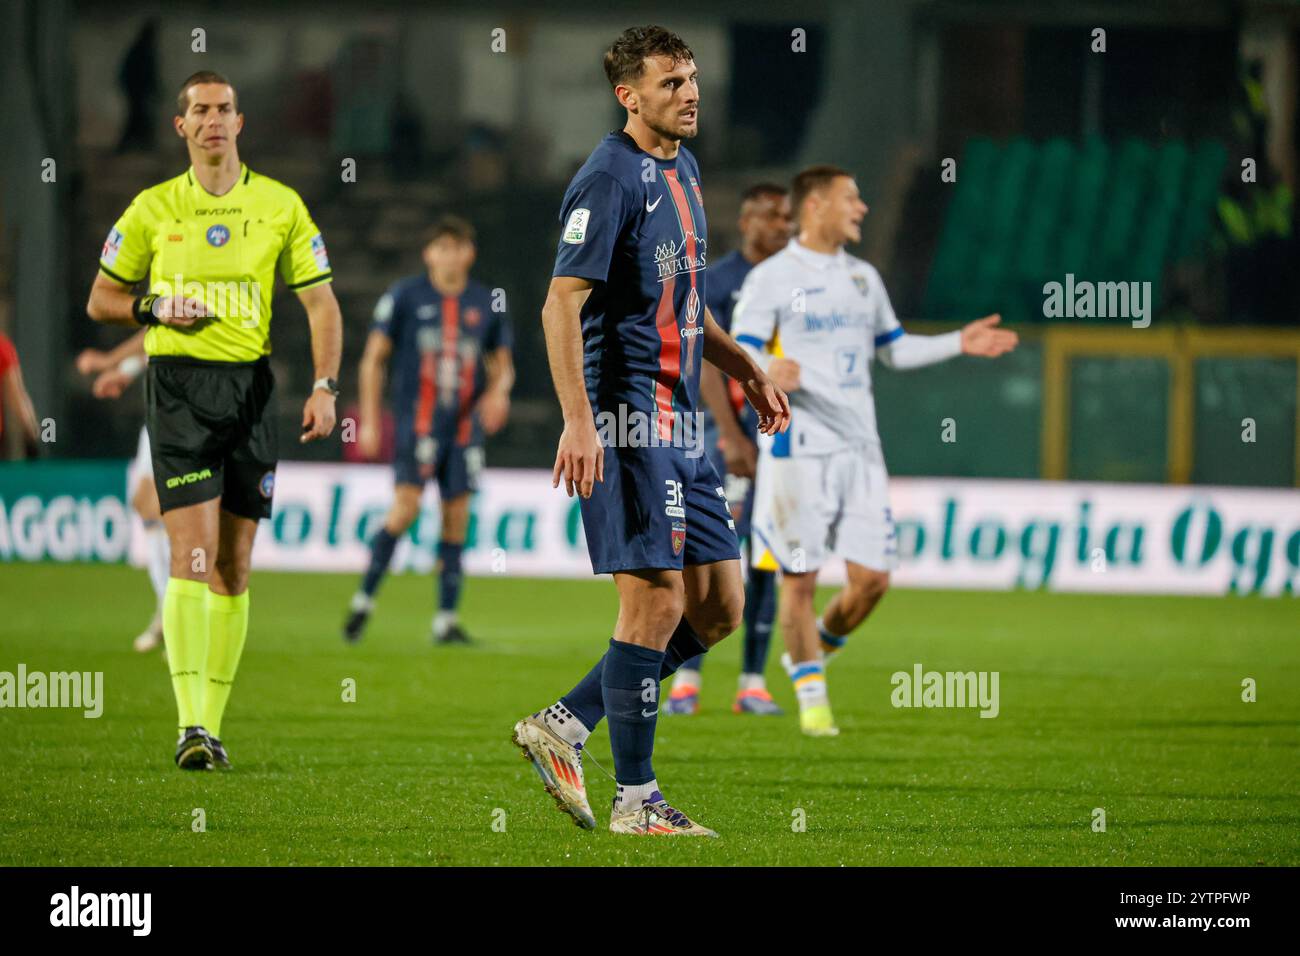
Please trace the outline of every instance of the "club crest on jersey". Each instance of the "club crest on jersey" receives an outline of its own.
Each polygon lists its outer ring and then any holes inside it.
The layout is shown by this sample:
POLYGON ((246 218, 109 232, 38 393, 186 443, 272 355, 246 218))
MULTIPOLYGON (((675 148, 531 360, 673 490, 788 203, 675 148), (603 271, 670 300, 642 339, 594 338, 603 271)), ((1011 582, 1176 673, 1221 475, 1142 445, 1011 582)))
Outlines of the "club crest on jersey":
POLYGON ((673 555, 679 555, 682 551, 686 537, 686 527, 684 523, 679 521, 674 521, 671 530, 671 540, 673 555))
POLYGON ((269 499, 272 497, 274 488, 275 475, 274 471, 268 471, 262 477, 259 483, 259 491, 264 498, 269 499))
POLYGON ((851 277, 856 287, 861 295, 866 296, 868 295, 868 286, 866 276, 859 274, 853 274, 851 277))
POLYGON ((230 239, 231 234, 229 228, 220 224, 215 224, 207 229, 206 234, 207 241, 211 246, 219 248, 227 244, 230 239))
POLYGON ((701 207, 703 206, 703 202, 701 190, 695 177, 692 176, 688 178, 698 202, 701 207))
POLYGON ((687 324, 693 326, 697 324, 700 310, 700 300, 696 288, 692 287, 687 298, 686 309, 686 320, 687 324))

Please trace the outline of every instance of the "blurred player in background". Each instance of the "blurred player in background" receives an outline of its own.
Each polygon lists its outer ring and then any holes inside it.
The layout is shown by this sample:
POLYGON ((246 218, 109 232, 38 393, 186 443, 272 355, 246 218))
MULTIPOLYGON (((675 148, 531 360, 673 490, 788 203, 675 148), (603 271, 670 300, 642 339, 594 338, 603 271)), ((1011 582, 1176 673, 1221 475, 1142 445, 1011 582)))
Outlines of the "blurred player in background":
POLYGON ((248 629, 250 559, 259 520, 271 516, 278 442, 275 424, 276 397, 269 359, 272 291, 278 274, 303 303, 310 323, 315 380, 303 408, 301 442, 326 438, 334 428, 343 321, 330 285, 332 274, 324 242, 297 192, 242 165, 235 145, 244 123, 233 86, 222 75, 204 70, 188 78, 179 90, 174 129, 187 146, 189 165, 183 174, 140 192, 106 238, 87 307, 90 318, 104 323, 147 327, 146 411, 155 486, 170 545, 171 561, 164 601, 163 628, 179 719, 175 764, 190 771, 231 765, 219 734, 248 629), (140 296, 131 290, 148 278, 149 290, 140 296))
POLYGON ((0 458, 5 457, 5 418, 7 412, 11 412, 19 426, 24 457, 34 458, 38 455, 39 441, 38 423, 31 398, 25 387, 17 352, 11 340, 0 331, 0 458))
MULTIPOLYGON (((700 370, 700 394, 705 403, 705 444, 716 468, 724 474, 726 492, 742 548, 751 549, 750 530, 753 481, 756 469, 758 418, 736 384, 724 378, 715 367, 705 364, 700 370)), ((706 302, 719 327, 730 334, 733 309, 743 281, 753 267, 785 247, 790 238, 790 209, 787 188, 773 183, 760 183, 747 190, 742 197, 738 225, 741 247, 708 266, 706 302)), ((783 713, 766 688, 764 673, 776 610, 776 577, 775 572, 751 567, 746 581, 741 673, 732 712, 776 716, 783 713)), ((698 711, 703 654, 685 663, 675 676, 672 691, 663 708, 663 714, 692 715, 698 711)))
POLYGON ((652 763, 661 680, 737 628, 744 601, 739 549, 721 481, 696 434, 700 369, 704 359, 739 381, 768 433, 788 424, 788 404, 757 365, 714 321, 704 301, 707 235, 697 162, 680 143, 698 132, 699 91, 693 54, 680 37, 658 26, 625 30, 604 56, 605 73, 627 118, 624 129, 606 135, 572 180, 561 205, 563 229, 543 316, 550 366, 565 422, 552 480, 579 494, 583 525, 594 574, 612 573, 619 596, 619 614, 607 651, 584 678, 556 703, 515 723, 514 738, 559 806, 585 828, 596 826, 583 779, 582 754, 587 738, 600 720, 607 717, 617 787, 608 828, 619 834, 717 836, 668 803, 659 789, 652 763))
POLYGON ((442 529, 437 549, 438 607, 430 628, 437 643, 463 643, 469 640, 457 617, 462 581, 461 567, 471 502, 484 461, 483 436, 497 433, 506 423, 514 374, 511 331, 503 293, 469 278, 476 255, 474 228, 460 217, 446 216, 433 227, 422 250, 426 272, 400 280, 378 302, 359 372, 360 409, 359 442, 362 458, 373 459, 379 454, 382 435, 382 397, 386 367, 393 364, 391 392, 397 434, 394 500, 383 525, 372 539, 370 564, 351 603, 343 631, 346 641, 359 641, 374 605, 375 595, 391 561, 398 540, 417 519, 424 484, 432 478, 438 482, 442 529))
MULTIPOLYGON (((141 426, 137 448, 137 453, 127 471, 127 492, 131 505, 143 523, 145 535, 146 566, 156 599, 155 612, 147 628, 136 637, 133 643, 135 651, 148 652, 163 644, 163 611, 170 564, 170 549, 153 478, 152 460, 147 427, 141 426)), ((91 393, 98 399, 118 399, 145 369, 147 358, 144 345, 145 331, 141 330, 108 352, 92 348, 85 349, 77 357, 76 366, 81 375, 95 376, 91 393)))
POLYGON ((845 253, 845 244, 859 242, 867 207, 851 174, 834 166, 814 166, 796 175, 790 194, 799 233, 785 249, 753 269, 745 281, 732 323, 736 339, 790 396, 791 424, 788 432, 761 441, 753 531, 759 543, 754 560, 759 567, 781 568, 781 625, 788 652, 782 660, 795 686, 803 732, 815 736, 836 735, 824 674, 824 659, 843 648, 847 636, 866 619, 888 588, 890 573, 897 565, 896 538, 871 388, 870 363, 876 357, 893 369, 919 368, 964 354, 995 358, 1016 348, 1016 333, 996 328, 1000 316, 988 316, 942 336, 907 335, 895 315, 879 273, 869 263, 845 253), (813 606, 818 571, 830 553, 846 560, 848 582, 817 617, 813 606))

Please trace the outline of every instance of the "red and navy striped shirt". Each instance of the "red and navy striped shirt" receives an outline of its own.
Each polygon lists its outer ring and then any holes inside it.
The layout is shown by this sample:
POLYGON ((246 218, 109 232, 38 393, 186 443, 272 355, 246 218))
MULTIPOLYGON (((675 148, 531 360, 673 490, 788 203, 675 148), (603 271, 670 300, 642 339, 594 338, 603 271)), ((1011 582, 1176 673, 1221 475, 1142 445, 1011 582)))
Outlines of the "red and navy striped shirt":
POLYGON ((511 332, 504 306, 505 296, 471 279, 460 296, 446 296, 436 290, 425 273, 400 280, 382 297, 376 307, 372 327, 391 338, 390 389, 398 436, 413 430, 416 436, 430 436, 462 446, 482 443, 482 433, 474 407, 486 386, 485 356, 499 348, 511 346, 511 332))
POLYGON ((670 435, 674 416, 693 415, 698 406, 698 382, 703 350, 707 229, 696 160, 684 146, 673 160, 661 160, 640 149, 624 131, 607 134, 572 180, 565 195, 560 218, 563 225, 553 275, 587 278, 595 284, 582 310, 585 380, 593 411, 618 413, 618 405, 653 416, 662 438, 670 435))

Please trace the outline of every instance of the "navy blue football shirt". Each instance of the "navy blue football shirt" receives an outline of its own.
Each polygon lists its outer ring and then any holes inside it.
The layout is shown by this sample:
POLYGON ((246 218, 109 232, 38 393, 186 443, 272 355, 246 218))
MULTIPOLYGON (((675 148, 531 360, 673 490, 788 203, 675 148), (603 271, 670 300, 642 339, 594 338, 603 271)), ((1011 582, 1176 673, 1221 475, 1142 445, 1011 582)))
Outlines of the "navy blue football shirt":
POLYGON ((563 224, 553 275, 591 279, 595 285, 581 312, 585 382, 594 413, 617 412, 619 404, 654 417, 662 437, 670 437, 674 415, 693 415, 698 402, 698 379, 703 346, 707 230, 696 160, 684 146, 673 160, 661 160, 640 149, 624 131, 607 134, 573 178, 565 194, 560 219, 563 224))
POLYGON ((463 446, 482 442, 482 432, 474 406, 486 387, 487 375, 483 357, 502 347, 511 347, 511 331, 506 311, 494 311, 494 294, 486 286, 471 279, 459 296, 445 296, 436 290, 425 273, 400 280, 377 302, 372 327, 388 336, 393 344, 390 366, 390 391, 398 436, 413 430, 417 436, 431 436, 463 446))

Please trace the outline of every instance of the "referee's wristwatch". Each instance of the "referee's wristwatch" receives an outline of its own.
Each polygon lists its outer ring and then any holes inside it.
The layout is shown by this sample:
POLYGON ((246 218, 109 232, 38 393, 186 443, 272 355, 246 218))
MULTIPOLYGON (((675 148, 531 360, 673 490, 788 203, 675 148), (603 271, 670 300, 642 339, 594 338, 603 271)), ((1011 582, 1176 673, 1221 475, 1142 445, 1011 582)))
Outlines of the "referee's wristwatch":
POLYGON ((313 390, 322 389, 328 391, 332 396, 337 397, 340 393, 340 391, 337 380, 331 377, 322 377, 314 382, 313 386, 313 390))

